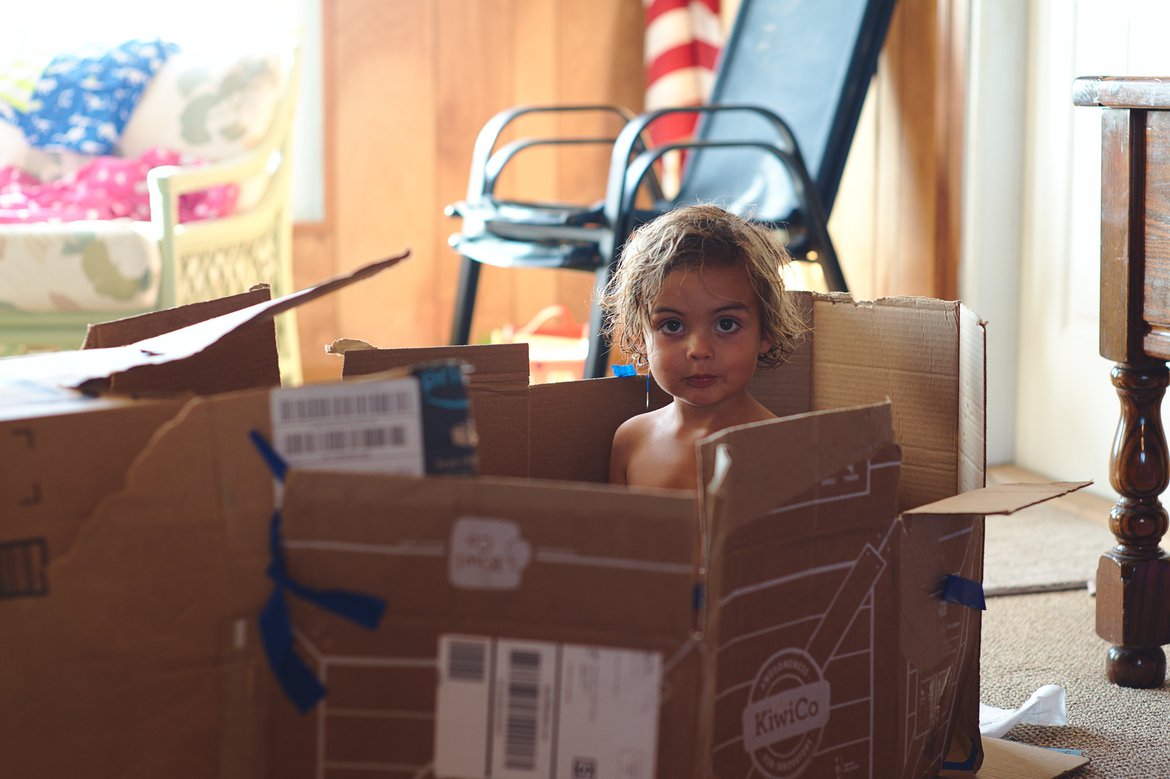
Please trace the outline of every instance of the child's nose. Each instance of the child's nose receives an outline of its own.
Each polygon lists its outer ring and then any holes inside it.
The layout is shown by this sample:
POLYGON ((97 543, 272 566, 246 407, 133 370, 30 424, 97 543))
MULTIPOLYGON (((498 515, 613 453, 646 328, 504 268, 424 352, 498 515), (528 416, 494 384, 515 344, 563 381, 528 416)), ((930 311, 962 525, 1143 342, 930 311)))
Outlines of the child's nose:
POLYGON ((711 356, 710 340, 704 333, 692 333, 688 342, 688 356, 693 359, 705 358, 711 356))

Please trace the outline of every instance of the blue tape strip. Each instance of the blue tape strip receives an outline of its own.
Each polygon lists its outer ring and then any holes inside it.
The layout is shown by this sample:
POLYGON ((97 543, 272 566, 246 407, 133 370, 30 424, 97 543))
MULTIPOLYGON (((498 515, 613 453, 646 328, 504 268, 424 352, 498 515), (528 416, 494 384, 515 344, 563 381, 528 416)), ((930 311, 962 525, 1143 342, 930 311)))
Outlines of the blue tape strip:
POLYGON ((693 585, 692 602, 693 610, 697 612, 703 607, 705 592, 703 583, 698 582, 693 585))
POLYGON ((282 484, 285 480, 288 469, 287 463, 263 435, 258 431, 254 429, 249 432, 249 437, 272 472, 274 477, 282 484))
MULTIPOLYGON (((326 695, 326 689, 296 652, 286 593, 290 593, 327 611, 371 630, 378 626, 386 608, 384 599, 367 594, 334 590, 318 590, 301 585, 288 575, 283 549, 281 527, 281 514, 278 508, 273 514, 270 524, 269 542, 271 559, 266 573, 274 581, 274 587, 259 616, 258 622, 263 645, 271 668, 281 687, 300 712, 305 713, 326 695)), ((249 435, 278 480, 283 481, 288 468, 287 464, 260 433, 254 430, 249 435)))
POLYGON ((614 364, 612 368, 613 375, 617 377, 622 377, 635 376, 637 373, 635 366, 633 364, 621 365, 614 364))
POLYGON ((944 761, 942 765, 942 770, 963 771, 974 771, 978 760, 982 753, 981 742, 977 740, 971 746, 968 756, 962 761, 944 761))
POLYGON ((986 610, 984 591, 981 583, 952 574, 946 576, 942 590, 942 599, 971 608, 986 610))

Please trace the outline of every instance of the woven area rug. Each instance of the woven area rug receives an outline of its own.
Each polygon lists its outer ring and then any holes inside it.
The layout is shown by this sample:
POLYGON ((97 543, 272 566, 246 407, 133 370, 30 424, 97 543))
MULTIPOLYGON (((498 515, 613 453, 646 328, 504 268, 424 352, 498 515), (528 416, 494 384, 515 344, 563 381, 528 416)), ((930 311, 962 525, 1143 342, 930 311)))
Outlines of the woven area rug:
MULTIPOLYGON (((1088 582, 1094 578, 1099 556, 1113 545, 1114 539, 1106 523, 1111 502, 1083 491, 1025 509, 1012 515, 987 517, 984 571, 984 589, 987 596, 1066 590, 1085 590, 1088 582)), ((1004 467, 990 469, 988 483, 1038 481, 1037 477, 1017 469, 1004 467)))
POLYGON ((1019 707, 1035 689, 1046 684, 1058 684, 1066 689, 1068 725, 1061 726, 1018 725, 1006 734, 1008 739, 1039 746, 1079 750, 1091 763, 1067 775, 1076 779, 1141 779, 1170 777, 1170 686, 1151 690, 1124 689, 1110 684, 1105 675, 1105 653, 1109 645, 1095 635, 1095 600, 1084 590, 1073 592, 1047 593, 989 598, 983 620, 981 660, 981 702, 1006 709, 1019 707))

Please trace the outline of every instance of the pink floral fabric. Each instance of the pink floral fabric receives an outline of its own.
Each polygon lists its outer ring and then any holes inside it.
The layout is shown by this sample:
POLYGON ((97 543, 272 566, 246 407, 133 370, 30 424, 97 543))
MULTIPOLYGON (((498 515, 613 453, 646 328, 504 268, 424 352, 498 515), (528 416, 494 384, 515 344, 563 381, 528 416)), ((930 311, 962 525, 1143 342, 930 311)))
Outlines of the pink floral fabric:
MULTIPOLYGON (((110 156, 97 157, 76 171, 53 181, 42 181, 36 176, 13 166, 0 168, 0 223, 59 222, 124 218, 145 221, 150 219, 149 197, 146 183, 147 171, 158 166, 192 164, 198 162, 176 151, 154 147, 133 160, 110 156)), ((180 221, 185 222, 226 216, 234 212, 239 190, 235 185, 224 185, 180 196, 180 221)))

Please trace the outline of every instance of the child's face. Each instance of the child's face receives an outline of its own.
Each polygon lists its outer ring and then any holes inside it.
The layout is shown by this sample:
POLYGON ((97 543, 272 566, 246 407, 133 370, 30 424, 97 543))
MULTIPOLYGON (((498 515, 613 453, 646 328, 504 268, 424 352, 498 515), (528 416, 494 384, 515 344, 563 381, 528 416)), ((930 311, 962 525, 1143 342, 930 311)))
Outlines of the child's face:
POLYGON ((718 406, 728 400, 738 401, 756 368, 758 355, 771 347, 762 336, 759 301, 742 266, 708 266, 701 269, 680 269, 668 273, 659 296, 652 302, 646 341, 651 373, 662 388, 681 402, 702 407, 718 406))

